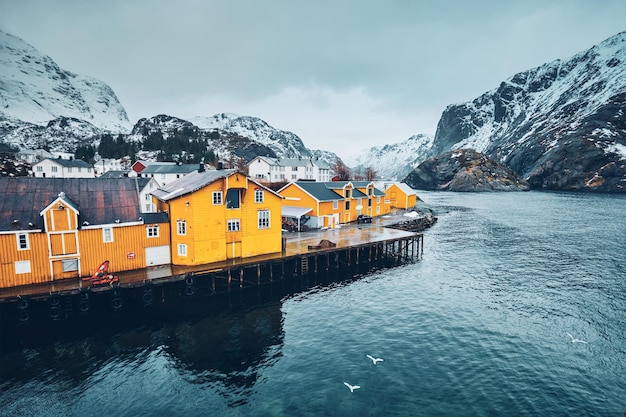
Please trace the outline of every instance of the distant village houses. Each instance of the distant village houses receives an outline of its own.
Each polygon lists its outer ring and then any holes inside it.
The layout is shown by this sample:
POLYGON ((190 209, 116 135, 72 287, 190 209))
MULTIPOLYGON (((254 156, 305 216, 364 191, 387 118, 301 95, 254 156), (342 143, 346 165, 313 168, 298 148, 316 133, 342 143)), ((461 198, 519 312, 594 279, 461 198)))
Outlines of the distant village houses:
POLYGON ((37 177, 54 178, 95 178, 95 173, 92 165, 82 160, 55 158, 44 158, 44 159, 32 165, 33 176, 37 177))
POLYGON ((262 156, 257 156, 248 163, 248 174, 254 179, 263 183, 276 183, 303 180, 322 182, 326 182, 331 180, 331 167, 325 162, 317 159, 309 158, 274 158, 262 156))

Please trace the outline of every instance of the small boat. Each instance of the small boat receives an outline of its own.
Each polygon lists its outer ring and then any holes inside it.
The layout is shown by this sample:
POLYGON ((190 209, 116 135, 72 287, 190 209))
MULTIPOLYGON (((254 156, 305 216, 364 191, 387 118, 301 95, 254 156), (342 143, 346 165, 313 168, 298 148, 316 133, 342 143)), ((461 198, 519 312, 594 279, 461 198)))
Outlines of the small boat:
POLYGON ((91 277, 86 277, 82 279, 85 281, 90 281, 93 286, 112 285, 119 282, 119 277, 114 275, 109 272, 109 261, 105 260, 98 268, 91 277))

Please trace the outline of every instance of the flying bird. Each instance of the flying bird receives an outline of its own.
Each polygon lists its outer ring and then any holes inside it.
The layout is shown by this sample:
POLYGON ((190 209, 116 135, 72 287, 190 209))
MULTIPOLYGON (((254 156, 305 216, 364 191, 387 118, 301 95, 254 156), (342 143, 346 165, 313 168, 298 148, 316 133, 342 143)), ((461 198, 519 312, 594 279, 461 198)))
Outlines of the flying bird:
POLYGON ((574 338, 570 333, 566 332, 566 334, 570 337, 571 341, 571 343, 582 343, 586 344, 589 342, 580 339, 574 338))
POLYGON ((369 355, 365 355, 372 361, 375 366, 378 362, 381 362, 385 360, 381 358, 375 358, 372 356, 368 354, 369 355))
POLYGON ((360 386, 356 385, 351 385, 346 382, 344 382, 344 386, 345 385, 349 388, 351 392, 354 392, 355 388, 356 389, 362 388, 360 386))

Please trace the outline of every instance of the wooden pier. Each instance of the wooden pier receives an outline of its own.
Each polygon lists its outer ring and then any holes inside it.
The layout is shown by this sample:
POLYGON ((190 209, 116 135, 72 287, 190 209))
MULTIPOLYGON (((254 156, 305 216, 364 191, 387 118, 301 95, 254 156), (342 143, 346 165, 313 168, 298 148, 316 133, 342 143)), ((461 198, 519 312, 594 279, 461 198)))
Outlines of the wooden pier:
POLYGON ((376 270, 412 262, 420 258, 424 247, 423 235, 374 225, 363 225, 333 230, 288 234, 282 253, 251 258, 243 258, 193 267, 168 266, 116 273, 120 278, 119 286, 91 287, 79 279, 5 289, 0 289, 0 317, 3 327, 36 323, 61 323, 82 319, 96 319, 113 315, 135 316, 143 314, 160 312, 167 315, 195 308, 202 309, 207 303, 247 295, 258 296, 265 291, 298 291, 320 282, 334 282, 352 278, 376 270), (334 243, 333 247, 318 247, 323 238, 334 243))

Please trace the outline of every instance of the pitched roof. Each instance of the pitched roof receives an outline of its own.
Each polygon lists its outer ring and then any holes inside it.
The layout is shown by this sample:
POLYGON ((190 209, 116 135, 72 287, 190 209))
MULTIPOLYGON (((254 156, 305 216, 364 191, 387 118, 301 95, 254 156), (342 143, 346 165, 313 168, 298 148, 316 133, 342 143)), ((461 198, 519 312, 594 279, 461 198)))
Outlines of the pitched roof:
POLYGON ((79 224, 86 222, 91 225, 112 224, 118 219, 121 223, 138 221, 141 215, 139 198, 137 190, 141 188, 138 178, 116 178, 112 179, 90 178, 46 178, 24 177, 0 177, 0 231, 43 229, 43 220, 39 213, 59 197, 59 193, 65 193, 66 197, 73 202, 79 212, 79 224))
POLYGON ((169 183, 152 192, 152 195, 162 201, 168 201, 193 192, 206 186, 219 179, 224 178, 237 171, 233 169, 224 169, 220 170, 211 170, 200 172, 196 171, 169 183))
MULTIPOLYGON (((373 183, 372 181, 354 181, 352 182, 355 188, 363 189, 373 183)), ((385 196, 385 192, 381 190, 374 184, 373 193, 374 196, 385 196)))
POLYGON ((44 158, 42 161, 48 160, 57 163, 57 164, 67 168, 79 167, 82 168, 92 168, 94 166, 82 160, 78 159, 73 159, 51 158, 44 158))
POLYGON ((384 190, 386 190, 393 185, 394 185, 401 189, 405 194, 410 195, 415 195, 417 194, 416 190, 415 190, 405 183, 404 182, 394 181, 386 181, 388 182, 376 183, 376 187, 380 187, 384 190))
POLYGON ((188 174, 199 169, 199 164, 184 164, 160 163, 149 163, 141 172, 142 175, 147 174, 188 174))

